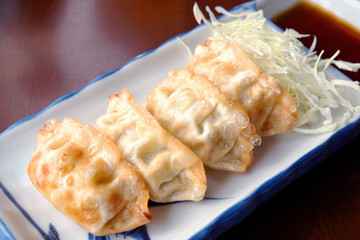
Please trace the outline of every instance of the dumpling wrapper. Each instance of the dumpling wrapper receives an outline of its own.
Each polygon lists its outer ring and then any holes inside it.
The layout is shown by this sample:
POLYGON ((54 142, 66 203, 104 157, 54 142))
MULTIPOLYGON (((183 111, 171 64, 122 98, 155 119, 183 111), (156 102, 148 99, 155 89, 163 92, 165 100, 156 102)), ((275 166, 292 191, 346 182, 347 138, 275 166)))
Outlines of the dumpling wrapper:
POLYGON ((31 158, 27 172, 33 184, 55 207, 86 230, 94 235, 101 236, 126 231, 148 223, 151 219, 151 215, 148 209, 149 192, 141 175, 126 161, 122 157, 120 150, 106 137, 90 125, 84 126, 77 120, 66 118, 61 122, 54 119, 49 120, 38 133, 38 140, 36 149, 31 158))
POLYGON ((265 73, 262 73, 260 69, 238 45, 218 39, 208 40, 203 44, 197 45, 194 53, 187 65, 187 68, 206 77, 216 85, 225 95, 239 103, 248 112, 251 122, 255 124, 258 133, 262 136, 268 136, 285 132, 292 130, 296 125, 298 121, 297 116, 297 107, 291 95, 286 89, 282 87, 277 79, 265 73))
POLYGON ((108 107, 106 114, 100 117, 96 122, 98 129, 110 138, 121 150, 128 161, 133 164, 143 177, 150 190, 150 199, 157 202, 168 202, 189 200, 198 201, 203 199, 207 188, 204 167, 200 158, 196 155, 187 147, 163 128, 159 124, 153 116, 140 104, 136 101, 127 89, 123 89, 119 94, 110 95, 108 107))
POLYGON ((162 126, 179 139, 199 156, 202 160, 204 165, 214 169, 239 172, 244 172, 248 170, 253 159, 253 151, 254 145, 259 145, 261 141, 255 130, 255 126, 251 124, 248 116, 245 110, 234 101, 224 96, 218 88, 213 85, 210 81, 201 75, 197 75, 187 69, 175 69, 170 71, 166 80, 154 89, 152 93, 147 96, 147 109, 152 113, 162 126))

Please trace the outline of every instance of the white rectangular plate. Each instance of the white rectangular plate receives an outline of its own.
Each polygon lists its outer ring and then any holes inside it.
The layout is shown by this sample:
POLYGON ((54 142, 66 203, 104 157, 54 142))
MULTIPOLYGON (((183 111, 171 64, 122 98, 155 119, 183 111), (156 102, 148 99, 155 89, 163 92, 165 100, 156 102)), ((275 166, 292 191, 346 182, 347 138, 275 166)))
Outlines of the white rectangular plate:
MULTIPOLYGON (((128 88, 138 102, 144 104, 147 94, 165 79, 167 72, 172 69, 184 67, 189 59, 189 55, 175 36, 156 49, 138 56, 119 69, 99 77, 81 89, 59 99, 40 112, 21 120, 0 134, 0 195, 0 239, 121 239, 125 238, 146 239, 207 239, 215 237, 240 221, 264 201, 275 194, 295 179, 310 169, 331 153, 358 135, 360 131, 360 119, 358 115, 354 120, 336 133, 316 135, 305 135, 292 132, 263 139, 263 145, 255 149, 253 166, 249 172, 244 174, 207 170, 208 188, 205 200, 198 202, 182 202, 149 206, 153 219, 151 223, 129 232, 103 237, 96 237, 88 233, 70 220, 52 206, 32 185, 26 174, 27 165, 36 146, 36 133, 49 118, 55 118, 62 120, 65 116, 79 120, 84 124, 95 124, 95 120, 105 112, 109 95, 119 92, 123 88, 128 88)), ((202 43, 212 34, 206 26, 202 25, 179 36, 193 50, 197 43, 202 43)), ((250 2, 236 7, 233 11, 247 10, 256 11, 255 2, 250 2)))

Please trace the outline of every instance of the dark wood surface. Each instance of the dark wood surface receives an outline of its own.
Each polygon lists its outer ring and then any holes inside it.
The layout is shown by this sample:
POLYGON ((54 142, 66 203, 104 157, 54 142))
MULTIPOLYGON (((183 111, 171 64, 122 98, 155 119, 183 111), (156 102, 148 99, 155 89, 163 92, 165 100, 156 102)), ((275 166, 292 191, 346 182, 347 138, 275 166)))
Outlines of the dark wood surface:
MULTIPOLYGON (((173 36, 191 29, 197 25, 192 15, 193 2, 181 0, 169 1, 160 0, 154 1, 141 0, 129 1, 99 1, 90 0, 84 1, 60 1, 0 0, 0 133, 19 120, 42 109, 61 96, 82 87, 96 77, 121 66, 137 55, 154 48, 173 36)), ((226 239, 299 239, 360 239, 360 161, 357 149, 360 145, 360 138, 358 137, 350 143, 327 158, 320 164, 263 204, 241 222, 219 237, 226 239)), ((213 1, 197 1, 202 9, 206 5, 212 6, 221 5, 229 9, 245 1, 213 1)))

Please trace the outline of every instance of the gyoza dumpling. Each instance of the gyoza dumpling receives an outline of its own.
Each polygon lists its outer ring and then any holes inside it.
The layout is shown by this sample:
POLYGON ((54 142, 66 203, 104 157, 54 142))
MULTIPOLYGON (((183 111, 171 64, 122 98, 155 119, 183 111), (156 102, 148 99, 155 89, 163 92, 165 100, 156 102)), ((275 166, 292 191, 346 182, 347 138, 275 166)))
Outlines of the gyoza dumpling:
POLYGON ((243 172, 248 170, 253 158, 253 146, 261 143, 261 138, 257 135, 254 125, 250 123, 249 117, 246 112, 242 107, 232 100, 224 96, 219 89, 214 86, 211 82, 201 75, 197 75, 187 69, 175 70, 169 72, 168 77, 162 84, 155 88, 153 92, 147 96, 147 109, 153 114, 160 124, 184 143, 200 157, 205 165, 211 168, 222 170, 243 172))
POLYGON ((271 76, 261 72, 259 68, 240 47, 235 44, 219 39, 208 40, 203 44, 199 44, 196 48, 194 53, 187 66, 191 70, 206 77, 216 85, 227 96, 238 102, 248 112, 251 122, 255 124, 258 133, 262 136, 267 136, 289 131, 295 127, 298 121, 296 104, 288 91, 281 86, 278 80, 271 76))
POLYGON ((110 96, 108 108, 106 114, 99 118, 96 123, 99 130, 108 136, 122 151, 126 159, 133 164, 142 175, 150 190, 150 199, 159 202, 167 202, 187 200, 199 201, 203 199, 207 188, 204 167, 200 159, 186 146, 160 126, 154 117, 141 105, 132 97, 128 90, 124 89, 118 94, 110 96))
POLYGON ((53 119, 48 121, 38 133, 38 140, 36 149, 31 158, 27 172, 33 184, 55 207, 86 230, 96 235, 101 236, 126 231, 150 222, 151 218, 148 207, 149 192, 141 175, 126 161, 122 158, 120 150, 111 141, 92 126, 84 126, 78 121, 66 117, 63 122, 53 119))

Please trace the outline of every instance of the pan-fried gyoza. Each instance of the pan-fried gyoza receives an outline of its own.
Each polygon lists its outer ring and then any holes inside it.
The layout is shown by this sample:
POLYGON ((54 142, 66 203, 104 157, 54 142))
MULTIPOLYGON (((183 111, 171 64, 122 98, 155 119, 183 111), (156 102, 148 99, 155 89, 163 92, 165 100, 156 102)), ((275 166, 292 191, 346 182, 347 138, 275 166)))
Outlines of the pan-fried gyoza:
POLYGON ((238 45, 218 39, 208 40, 203 44, 197 45, 194 53, 187 65, 187 67, 196 73, 205 76, 217 86, 225 95, 238 102, 248 112, 251 122, 255 124, 258 133, 262 136, 267 136, 285 132, 292 130, 297 125, 297 109, 294 100, 288 91, 282 87, 277 79, 265 73, 262 73, 259 68, 238 45))
POLYGON ((121 150, 125 158, 136 167, 136 168, 142 175, 150 190, 150 199, 157 202, 166 202, 190 200, 195 201, 203 200, 206 189, 206 178, 203 164, 200 158, 181 142, 165 130, 147 110, 135 100, 127 89, 123 89, 119 94, 115 94, 110 96, 108 108, 106 113, 98 119, 96 123, 99 130, 109 137, 121 150))
POLYGON ((222 170, 243 172, 247 171, 252 161, 254 145, 260 144, 261 139, 257 134, 255 130, 255 126, 251 124, 248 116, 246 112, 239 104, 223 95, 219 89, 203 76, 195 74, 187 69, 174 69, 168 73, 168 78, 153 91, 147 98, 147 108, 158 120, 160 124, 184 143, 200 157, 205 165, 211 168, 222 170))
POLYGON ((38 130, 38 140, 36 149, 31 158, 27 172, 30 179, 36 188, 59 210, 86 230, 98 236, 107 235, 130 230, 150 222, 151 216, 148 207, 149 191, 141 175, 122 156, 121 152, 113 142, 95 128, 89 125, 84 126, 77 120, 66 118, 61 122, 55 119, 51 119, 44 125, 44 129, 38 130))

